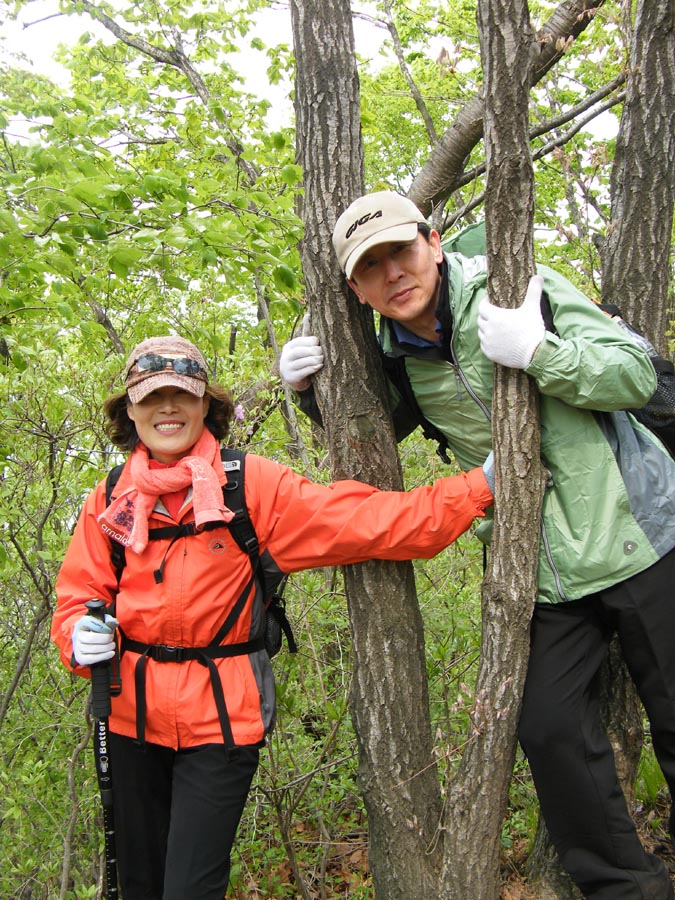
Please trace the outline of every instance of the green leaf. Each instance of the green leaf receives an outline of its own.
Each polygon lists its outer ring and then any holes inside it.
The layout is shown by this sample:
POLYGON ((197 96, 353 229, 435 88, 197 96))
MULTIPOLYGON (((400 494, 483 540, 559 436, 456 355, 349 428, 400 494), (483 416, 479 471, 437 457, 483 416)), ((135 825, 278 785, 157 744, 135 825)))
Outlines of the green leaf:
POLYGON ((281 150, 285 148, 287 144, 287 140, 285 134, 282 132, 276 131, 278 132, 273 132, 271 136, 270 135, 272 147, 277 150, 281 150))
POLYGON ((302 167, 297 165, 289 164, 284 166, 281 172, 281 177, 285 183, 292 187, 296 186, 302 183, 302 175, 303 177, 302 167))
POLYGON ((71 324, 74 320, 74 312, 72 308, 69 304, 62 302, 57 303, 57 308, 66 323, 71 324))
POLYGON ((276 288, 283 291, 289 290, 293 290, 296 288, 297 284, 295 273, 292 268, 284 264, 280 264, 273 269, 273 278, 276 288))

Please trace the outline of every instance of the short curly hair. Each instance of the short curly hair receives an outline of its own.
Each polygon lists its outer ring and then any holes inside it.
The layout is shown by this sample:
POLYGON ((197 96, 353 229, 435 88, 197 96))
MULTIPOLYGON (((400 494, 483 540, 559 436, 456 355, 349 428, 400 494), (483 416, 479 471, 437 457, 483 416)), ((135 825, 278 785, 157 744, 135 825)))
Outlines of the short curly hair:
MULTIPOLYGON (((133 450, 140 441, 134 422, 128 417, 127 406, 129 399, 127 393, 123 392, 109 397, 104 404, 104 412, 108 420, 105 427, 107 436, 115 446, 127 451, 133 450)), ((229 392, 217 384, 207 384, 204 395, 210 398, 209 408, 203 423, 220 443, 229 435, 231 421, 234 416, 234 402, 229 392)))

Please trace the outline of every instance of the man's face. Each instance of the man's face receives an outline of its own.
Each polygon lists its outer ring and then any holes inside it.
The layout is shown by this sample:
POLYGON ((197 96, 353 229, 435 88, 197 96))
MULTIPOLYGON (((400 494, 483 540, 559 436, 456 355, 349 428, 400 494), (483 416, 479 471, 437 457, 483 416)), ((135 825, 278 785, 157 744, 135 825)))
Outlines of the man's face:
POLYGON ((414 241, 401 243, 385 243, 374 246, 359 259, 348 282, 362 303, 370 306, 382 315, 400 322, 413 332, 425 337, 435 333, 437 297, 440 284, 440 275, 437 267, 443 257, 438 232, 431 230, 428 243, 422 234, 418 233, 414 241))

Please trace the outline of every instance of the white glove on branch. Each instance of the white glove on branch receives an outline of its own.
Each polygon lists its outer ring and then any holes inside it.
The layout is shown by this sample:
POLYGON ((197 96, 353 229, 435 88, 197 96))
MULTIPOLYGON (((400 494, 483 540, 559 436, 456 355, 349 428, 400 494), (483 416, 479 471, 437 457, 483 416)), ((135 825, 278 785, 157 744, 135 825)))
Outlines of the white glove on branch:
POLYGON ((104 622, 90 615, 85 615, 80 618, 75 625, 72 636, 73 652, 74 659, 79 665, 88 666, 111 659, 115 653, 115 647, 114 632, 119 623, 114 617, 106 614, 104 622))
POLYGON ((296 390, 305 390, 311 385, 310 377, 321 369, 324 363, 323 351, 317 337, 309 335, 295 338, 285 344, 280 355, 279 370, 282 379, 292 388, 296 390))
POLYGON ((480 302, 478 314, 478 331, 481 349, 489 359, 504 366, 517 369, 525 369, 530 364, 535 353, 544 338, 546 329, 542 318, 540 305, 544 279, 539 275, 531 277, 522 305, 515 309, 504 309, 492 305, 486 297, 480 302))

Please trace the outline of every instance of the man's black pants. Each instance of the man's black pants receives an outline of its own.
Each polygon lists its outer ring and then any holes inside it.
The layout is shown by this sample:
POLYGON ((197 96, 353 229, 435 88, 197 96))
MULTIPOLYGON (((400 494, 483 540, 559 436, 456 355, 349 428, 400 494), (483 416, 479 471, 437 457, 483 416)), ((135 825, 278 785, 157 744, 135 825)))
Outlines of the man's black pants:
POLYGON ((121 895, 124 900, 223 900, 229 879, 231 849, 258 761, 258 747, 245 747, 228 750, 221 745, 212 744, 178 751, 148 743, 142 747, 133 739, 111 734, 111 749, 116 840, 121 895))
POLYGON ((618 781, 612 749, 601 723, 597 676, 614 632, 618 634, 625 660, 649 718, 655 752, 672 793, 675 797, 675 550, 643 572, 615 586, 580 600, 554 606, 536 604, 531 631, 531 651, 520 723, 520 740, 529 762, 546 825, 563 865, 589 900, 673 900, 673 890, 664 864, 642 848, 618 781))

